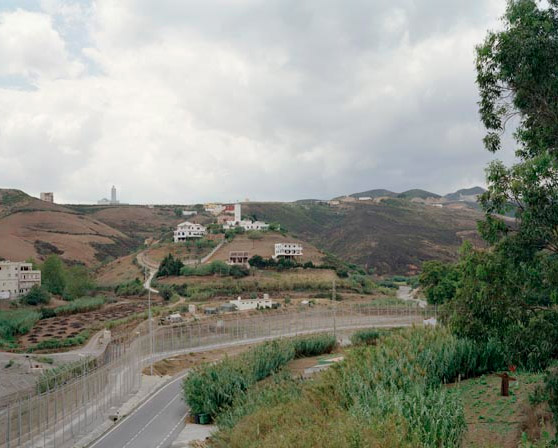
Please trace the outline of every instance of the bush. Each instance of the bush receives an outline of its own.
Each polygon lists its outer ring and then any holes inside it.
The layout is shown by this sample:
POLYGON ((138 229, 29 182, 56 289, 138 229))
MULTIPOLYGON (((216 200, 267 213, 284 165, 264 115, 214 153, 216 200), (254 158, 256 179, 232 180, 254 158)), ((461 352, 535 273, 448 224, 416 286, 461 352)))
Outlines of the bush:
POLYGON ((115 290, 115 294, 119 296, 143 296, 147 292, 142 283, 142 282, 137 278, 128 282, 124 282, 116 286, 115 290))
POLYGON ((165 301, 169 301, 174 293, 174 291, 172 287, 167 285, 161 285, 158 289, 159 293, 161 296, 165 301))
POLYGON ((35 306, 41 304, 47 304, 50 300, 50 294, 45 288, 38 285, 34 285, 31 289, 26 295, 22 297, 21 301, 25 304, 35 306))
POLYGON ((156 274, 156 277, 169 276, 176 276, 180 275, 181 270, 184 266, 181 260, 174 258, 172 254, 169 253, 162 261, 156 274))
POLYGON ((337 341, 335 336, 331 334, 320 334, 317 335, 294 339, 293 341, 295 353, 295 358, 311 357, 331 352, 337 344, 337 341))
POLYGON ((377 341, 380 336, 380 331, 373 329, 365 329, 357 331, 351 335, 350 340, 353 345, 374 345, 377 341))

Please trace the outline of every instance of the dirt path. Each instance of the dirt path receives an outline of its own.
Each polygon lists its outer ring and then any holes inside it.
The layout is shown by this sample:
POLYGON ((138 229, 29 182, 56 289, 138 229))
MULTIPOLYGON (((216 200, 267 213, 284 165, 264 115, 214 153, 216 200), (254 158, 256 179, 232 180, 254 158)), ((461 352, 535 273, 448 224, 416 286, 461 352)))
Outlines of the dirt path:
POLYGON ((417 290, 413 290, 408 286, 399 286, 399 288, 397 291, 397 298, 402 300, 416 303, 419 307, 424 308, 427 306, 427 301, 415 298, 415 292, 413 292, 417 290))

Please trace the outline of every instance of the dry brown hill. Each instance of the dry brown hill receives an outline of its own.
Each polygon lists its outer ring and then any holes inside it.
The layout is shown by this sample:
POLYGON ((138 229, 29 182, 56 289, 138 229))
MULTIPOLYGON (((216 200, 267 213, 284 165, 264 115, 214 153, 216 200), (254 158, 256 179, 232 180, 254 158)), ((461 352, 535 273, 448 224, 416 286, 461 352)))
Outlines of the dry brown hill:
POLYGON ((41 260, 54 253, 70 263, 78 262, 93 266, 109 258, 115 258, 126 255, 138 247, 146 237, 170 231, 180 219, 176 217, 170 208, 149 208, 141 206, 119 206, 111 207, 89 206, 64 206, 48 203, 32 197, 18 190, 0 189, 0 257, 13 260, 22 260, 31 257, 41 260))

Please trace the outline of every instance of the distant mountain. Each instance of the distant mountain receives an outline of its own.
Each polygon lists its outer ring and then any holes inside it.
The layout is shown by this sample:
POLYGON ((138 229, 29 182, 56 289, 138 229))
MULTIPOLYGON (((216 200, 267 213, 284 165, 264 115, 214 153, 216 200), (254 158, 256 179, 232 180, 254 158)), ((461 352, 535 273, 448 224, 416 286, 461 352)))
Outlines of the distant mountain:
POLYGON ((417 198, 422 199, 433 198, 437 198, 435 199, 441 198, 441 196, 437 194, 420 189, 412 189, 401 193, 396 197, 407 199, 412 199, 417 198))
POLYGON ((352 197, 358 198, 359 197, 369 197, 373 198, 384 197, 396 197, 397 193, 384 189, 371 189, 373 190, 363 191, 365 192, 356 193, 349 195, 352 197))
POLYGON ((476 186, 476 187, 461 189, 453 193, 448 194, 443 197, 449 201, 476 201, 476 197, 481 194, 482 194, 486 191, 484 188, 476 186))

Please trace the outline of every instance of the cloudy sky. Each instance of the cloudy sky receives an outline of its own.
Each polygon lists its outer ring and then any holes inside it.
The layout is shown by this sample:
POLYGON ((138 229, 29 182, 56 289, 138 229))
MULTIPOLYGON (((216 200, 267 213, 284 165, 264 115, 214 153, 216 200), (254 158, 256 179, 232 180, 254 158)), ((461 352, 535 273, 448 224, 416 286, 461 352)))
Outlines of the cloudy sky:
POLYGON ((477 114, 473 48, 498 21, 504 10, 505 0, 1 0, 0 5, 0 187, 17 187, 37 196, 40 191, 54 191, 57 201, 88 203, 108 195, 111 184, 115 184, 123 201, 137 203, 184 203, 217 200, 287 200, 330 197, 379 187, 398 191, 418 187, 441 193, 483 183, 485 164, 491 159, 482 146, 483 130, 477 114))

